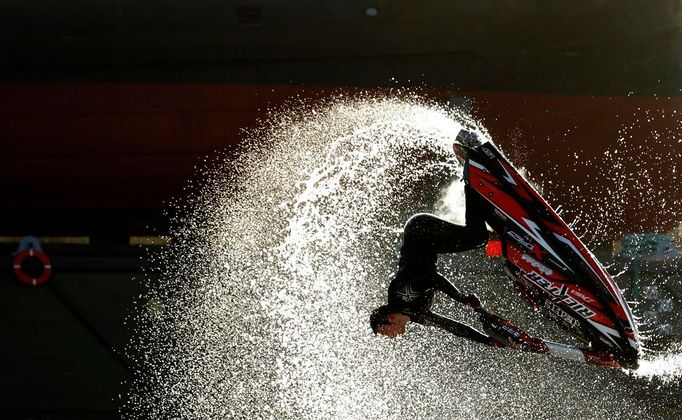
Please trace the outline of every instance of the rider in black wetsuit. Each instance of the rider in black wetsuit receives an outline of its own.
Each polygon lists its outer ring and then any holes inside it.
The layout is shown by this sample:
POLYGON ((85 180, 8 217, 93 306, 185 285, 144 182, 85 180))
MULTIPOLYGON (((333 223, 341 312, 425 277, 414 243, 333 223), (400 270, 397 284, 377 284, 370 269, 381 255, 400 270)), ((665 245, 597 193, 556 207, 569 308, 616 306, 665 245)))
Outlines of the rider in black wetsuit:
POLYGON ((469 326, 430 312, 437 289, 457 301, 480 309, 480 303, 476 295, 462 295, 458 289, 436 271, 437 254, 461 252, 482 247, 487 243, 488 234, 482 214, 481 199, 466 185, 465 189, 466 207, 466 226, 457 225, 429 214, 418 214, 409 219, 404 228, 403 244, 400 251, 399 268, 388 289, 388 304, 378 308, 372 313, 370 320, 373 331, 392 338, 404 332, 407 320, 427 325, 436 326, 452 333, 475 341, 493 346, 502 346, 499 342, 469 326))

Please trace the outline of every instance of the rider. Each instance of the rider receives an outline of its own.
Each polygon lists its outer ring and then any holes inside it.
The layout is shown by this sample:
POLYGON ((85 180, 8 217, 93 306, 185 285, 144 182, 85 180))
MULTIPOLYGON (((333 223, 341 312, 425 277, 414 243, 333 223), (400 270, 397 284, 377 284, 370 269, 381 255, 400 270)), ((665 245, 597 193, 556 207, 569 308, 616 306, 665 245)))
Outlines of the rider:
POLYGON ((482 247, 487 243, 488 235, 480 207, 479 198, 465 185, 466 211, 466 224, 461 226, 429 214, 418 214, 410 218, 405 225, 403 243, 400 251, 399 268, 388 289, 388 304, 375 309, 370 318, 371 327, 375 334, 381 334, 393 338, 405 332, 405 327, 408 321, 437 326, 455 334, 487 345, 500 346, 499 342, 469 326, 436 314, 430 311, 437 289, 457 301, 476 308, 480 308, 480 300, 474 295, 464 295, 444 277, 436 271, 437 254, 460 252, 482 247))
POLYGON ((400 252, 398 271, 388 287, 388 304, 375 309, 370 317, 370 324, 375 334, 380 334, 393 338, 404 333, 407 322, 411 321, 426 325, 439 327, 459 336, 481 343, 498 347, 503 344, 469 326, 436 314, 430 311, 437 289, 461 303, 480 309, 480 300, 474 295, 464 295, 444 277, 436 271, 437 254, 461 252, 482 247, 487 243, 488 234, 483 216, 482 199, 469 186, 465 184, 466 220, 464 227, 429 214, 417 214, 410 218, 404 227, 403 242, 400 252))

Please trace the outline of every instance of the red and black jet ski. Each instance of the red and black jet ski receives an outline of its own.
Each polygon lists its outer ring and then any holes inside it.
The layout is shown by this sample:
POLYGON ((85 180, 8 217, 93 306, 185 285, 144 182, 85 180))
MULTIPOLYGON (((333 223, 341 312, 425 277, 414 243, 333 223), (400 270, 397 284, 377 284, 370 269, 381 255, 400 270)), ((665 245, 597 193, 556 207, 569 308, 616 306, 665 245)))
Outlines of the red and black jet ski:
MULTIPOLYGON (((639 344, 637 329, 631 311, 620 290, 607 271, 567 225, 492 143, 479 141, 475 134, 462 130, 456 140, 467 152, 464 169, 465 182, 487 201, 486 222, 500 235, 506 271, 516 288, 532 305, 585 343, 585 349, 545 341, 532 347, 536 352, 554 354, 592 364, 615 367, 636 368, 638 364, 639 344)), ((490 317, 488 328, 497 329, 502 325, 490 317)))

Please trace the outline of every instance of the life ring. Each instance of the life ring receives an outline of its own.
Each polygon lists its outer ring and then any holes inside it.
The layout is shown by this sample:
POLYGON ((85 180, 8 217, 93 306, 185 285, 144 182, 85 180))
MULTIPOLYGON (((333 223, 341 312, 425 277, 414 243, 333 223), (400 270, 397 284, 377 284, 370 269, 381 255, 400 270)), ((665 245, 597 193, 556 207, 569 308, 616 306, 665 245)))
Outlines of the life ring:
POLYGON ((40 251, 32 248, 28 248, 19 252, 14 258, 13 263, 14 273, 21 282, 28 285, 37 286, 42 284, 48 280, 52 273, 52 268, 51 263, 47 255, 40 251), (42 265, 43 270, 41 274, 35 277, 29 275, 23 271, 22 264, 29 258, 37 259, 42 265))

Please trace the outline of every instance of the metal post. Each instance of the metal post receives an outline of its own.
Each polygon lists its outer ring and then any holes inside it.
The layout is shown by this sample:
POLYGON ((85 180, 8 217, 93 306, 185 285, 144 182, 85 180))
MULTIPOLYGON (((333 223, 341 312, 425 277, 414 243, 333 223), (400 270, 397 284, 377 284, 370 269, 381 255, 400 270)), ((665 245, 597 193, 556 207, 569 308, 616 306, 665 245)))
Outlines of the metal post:
POLYGON ((632 294, 634 300, 639 300, 641 296, 640 285, 640 280, 641 264, 640 259, 637 258, 633 260, 632 268, 631 285, 632 294))

